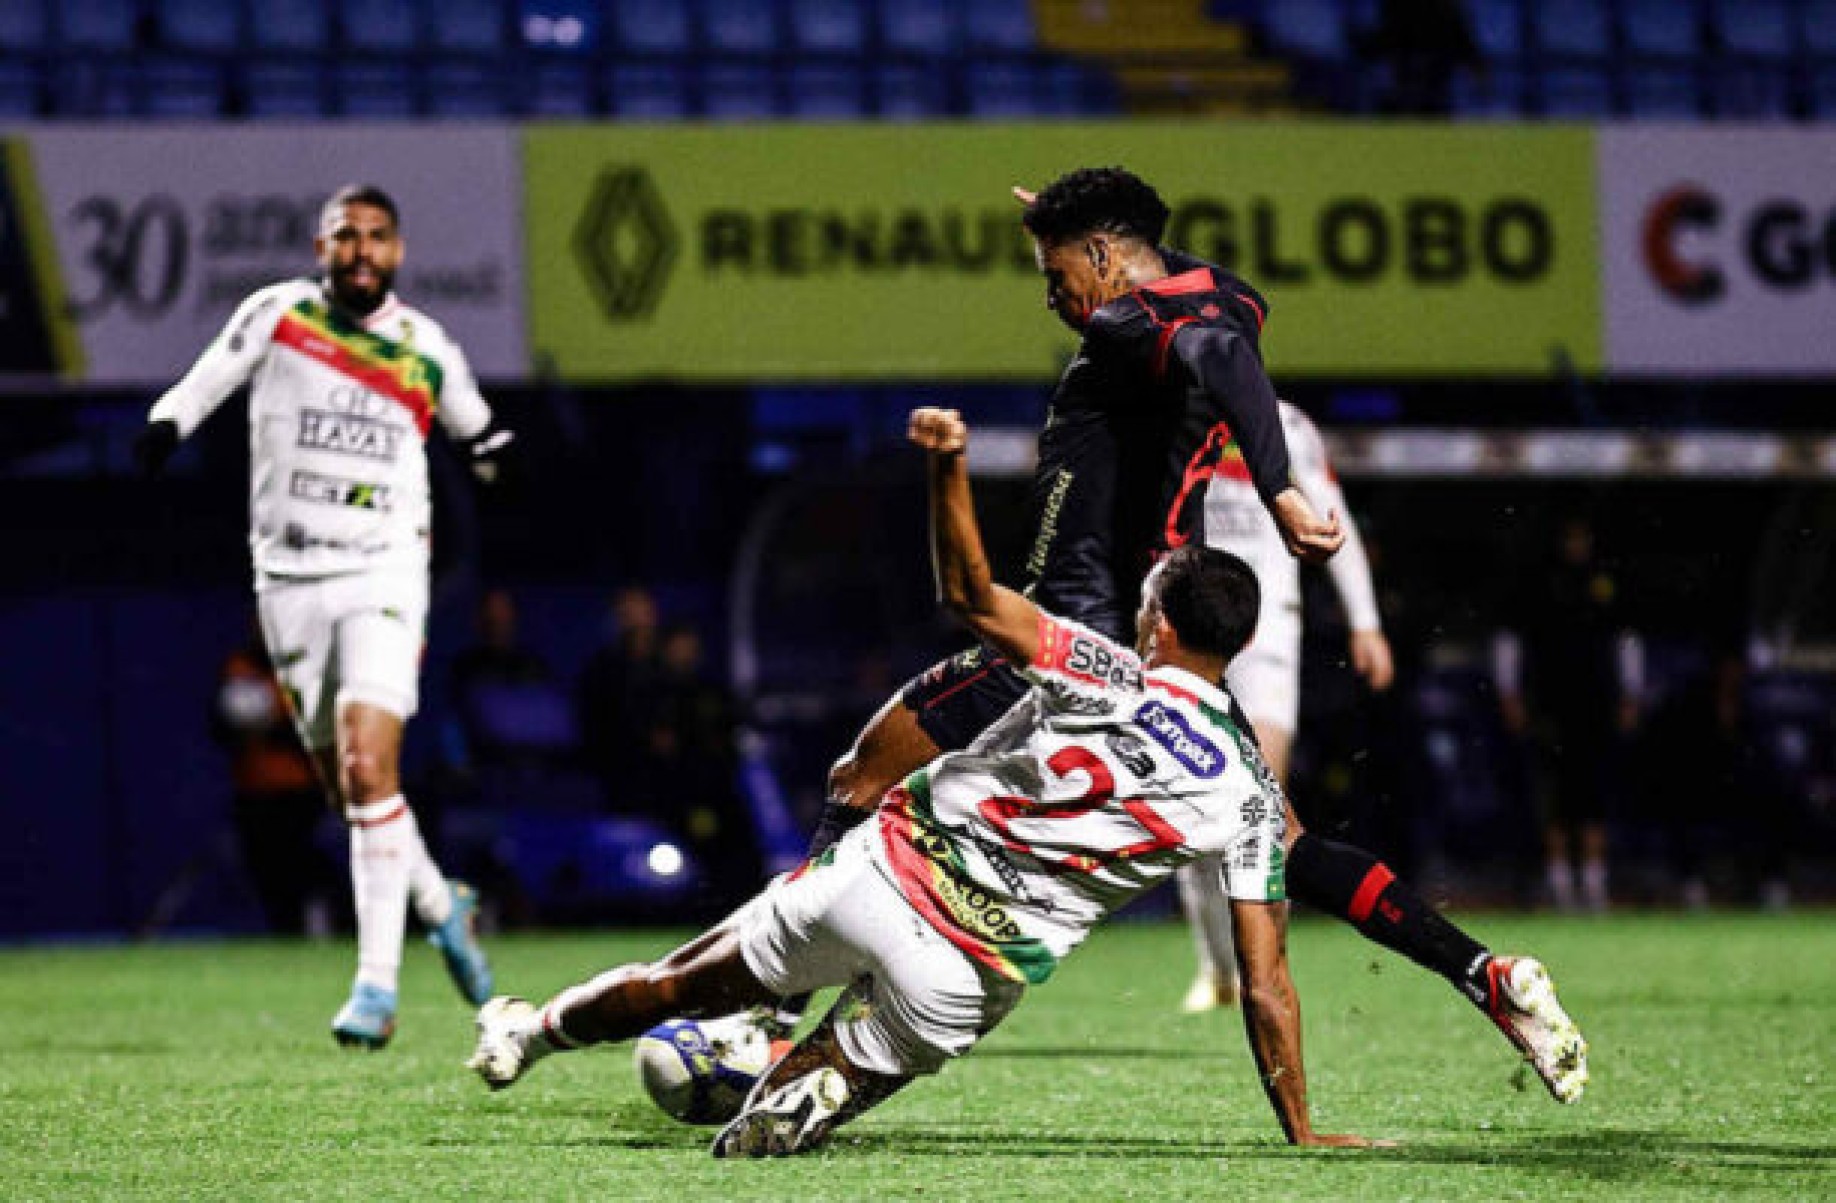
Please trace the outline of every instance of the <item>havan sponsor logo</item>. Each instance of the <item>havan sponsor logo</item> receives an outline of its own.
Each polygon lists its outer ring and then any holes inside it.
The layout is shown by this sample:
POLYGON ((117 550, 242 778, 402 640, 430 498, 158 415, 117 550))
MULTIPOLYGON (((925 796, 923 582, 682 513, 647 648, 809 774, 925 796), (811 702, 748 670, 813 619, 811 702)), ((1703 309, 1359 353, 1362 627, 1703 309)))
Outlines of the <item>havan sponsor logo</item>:
POLYGON ((1216 777, 1225 771, 1228 762, 1222 750, 1193 729, 1182 716, 1157 700, 1150 700, 1136 712, 1135 721, 1149 737, 1166 749, 1172 756, 1195 775, 1207 779, 1216 777))
POLYGON ((301 411, 297 446, 391 463, 397 461, 403 430, 388 424, 357 416, 308 409, 301 411))

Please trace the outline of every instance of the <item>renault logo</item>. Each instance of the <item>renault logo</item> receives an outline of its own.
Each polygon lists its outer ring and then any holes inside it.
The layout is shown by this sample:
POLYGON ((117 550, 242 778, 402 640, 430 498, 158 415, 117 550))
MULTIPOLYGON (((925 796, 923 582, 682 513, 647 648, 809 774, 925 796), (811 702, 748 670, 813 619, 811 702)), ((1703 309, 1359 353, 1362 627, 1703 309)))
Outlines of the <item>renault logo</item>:
POLYGON ((607 167, 596 180, 573 238, 574 251, 609 321, 628 321, 649 316, 660 297, 679 246, 676 231, 648 172, 640 167, 607 167))

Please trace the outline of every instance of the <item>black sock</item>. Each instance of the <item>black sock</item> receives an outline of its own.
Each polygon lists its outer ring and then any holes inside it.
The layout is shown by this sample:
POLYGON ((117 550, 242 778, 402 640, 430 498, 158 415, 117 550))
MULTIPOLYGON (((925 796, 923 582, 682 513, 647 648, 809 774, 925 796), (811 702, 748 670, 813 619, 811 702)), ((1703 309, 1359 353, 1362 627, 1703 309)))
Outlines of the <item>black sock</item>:
POLYGON ((1490 1002, 1489 951, 1445 918, 1424 899, 1398 880, 1387 866, 1362 849, 1304 832, 1291 848, 1286 866, 1289 896, 1352 923, 1366 937, 1441 975, 1481 1008, 1490 1002))
MULTIPOLYGON (((869 817, 872 811, 843 804, 830 799, 826 800, 816 828, 811 838, 806 860, 813 862, 851 830, 869 817)), ((808 992, 779 1000, 774 1018, 787 1032, 796 1025, 809 1005, 812 995, 808 992)))

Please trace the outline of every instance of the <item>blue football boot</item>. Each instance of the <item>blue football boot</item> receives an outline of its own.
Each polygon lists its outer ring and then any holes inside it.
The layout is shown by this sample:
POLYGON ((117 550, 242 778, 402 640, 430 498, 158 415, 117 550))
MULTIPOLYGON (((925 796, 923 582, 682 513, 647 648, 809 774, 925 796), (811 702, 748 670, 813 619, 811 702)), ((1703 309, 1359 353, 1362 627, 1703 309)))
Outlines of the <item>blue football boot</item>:
POLYGON ((440 950, 447 970, 460 994, 474 1006, 481 1006, 493 996, 493 975, 487 958, 477 938, 476 926, 478 903, 476 891, 464 882, 451 881, 452 909, 447 919, 428 933, 428 941, 440 950))
POLYGON ((333 1037, 343 1046, 379 1049, 386 1045, 395 1030, 396 993, 368 983, 354 985, 351 997, 332 1020, 333 1037))

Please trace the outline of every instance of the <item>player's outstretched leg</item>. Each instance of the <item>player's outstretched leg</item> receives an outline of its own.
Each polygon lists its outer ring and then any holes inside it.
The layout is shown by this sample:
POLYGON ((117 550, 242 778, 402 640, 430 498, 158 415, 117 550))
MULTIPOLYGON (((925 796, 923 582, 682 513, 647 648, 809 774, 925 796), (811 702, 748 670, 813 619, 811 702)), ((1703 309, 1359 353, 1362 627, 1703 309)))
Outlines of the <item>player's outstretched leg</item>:
POLYGON ((1360 848, 1301 831, 1289 848, 1286 883, 1291 897, 1348 921, 1368 938, 1443 976, 1486 1014, 1524 1054, 1558 1102, 1574 1102, 1587 1082, 1586 1043, 1555 997, 1554 987, 1540 964, 1527 958, 1498 958, 1396 878, 1387 866, 1360 848), (1513 994, 1512 965, 1536 967, 1518 970, 1524 978, 1521 992, 1513 994))
POLYGON ((869 1071, 851 1063, 843 1052, 835 1034, 835 1020, 844 1007, 856 1005, 853 990, 845 992, 815 1030, 773 1066, 753 1087, 742 1112, 717 1135, 709 1151, 715 1158, 768 1157, 794 1155, 819 1147, 837 1127, 852 1120, 898 1091, 912 1079, 869 1071))

